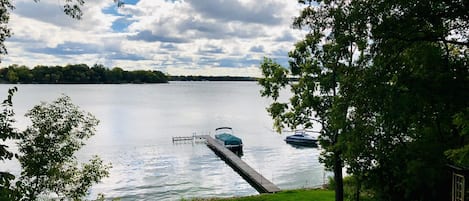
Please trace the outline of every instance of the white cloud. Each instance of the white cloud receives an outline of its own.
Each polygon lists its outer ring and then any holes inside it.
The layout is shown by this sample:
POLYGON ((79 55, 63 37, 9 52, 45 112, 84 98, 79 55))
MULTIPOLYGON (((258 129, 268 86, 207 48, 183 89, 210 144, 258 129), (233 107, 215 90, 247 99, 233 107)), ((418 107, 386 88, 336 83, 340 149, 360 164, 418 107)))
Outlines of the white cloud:
POLYGON ((299 31, 290 29, 291 20, 298 12, 298 4, 281 0, 255 1, 242 0, 180 1, 154 0, 141 0, 134 5, 126 5, 122 8, 116 9, 112 0, 89 0, 85 3, 83 20, 78 21, 71 19, 62 13, 60 1, 54 0, 43 0, 38 3, 27 0, 17 0, 17 9, 12 13, 10 25, 15 35, 6 42, 10 54, 1 58, 3 66, 14 63, 32 66, 41 64, 52 65, 63 65, 69 63, 85 63, 92 65, 97 62, 110 66, 119 66, 125 69, 157 69, 172 74, 231 75, 244 75, 259 76, 258 65, 264 56, 272 57, 280 62, 286 63, 287 53, 293 46, 294 42, 304 34, 299 31))

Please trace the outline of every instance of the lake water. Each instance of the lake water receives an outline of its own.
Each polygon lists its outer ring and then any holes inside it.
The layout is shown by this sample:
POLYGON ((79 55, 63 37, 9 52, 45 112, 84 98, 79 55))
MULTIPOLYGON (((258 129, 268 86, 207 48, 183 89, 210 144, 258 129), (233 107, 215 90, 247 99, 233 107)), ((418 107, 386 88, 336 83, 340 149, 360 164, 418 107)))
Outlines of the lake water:
MULTIPOLYGON (((79 160, 86 160, 97 153, 104 161, 112 163, 113 167, 110 171, 110 176, 92 188, 90 198, 96 197, 97 193, 104 193, 107 198, 121 198, 121 200, 175 200, 194 197, 215 197, 242 196, 258 194, 249 184, 205 145, 201 143, 172 144, 172 136, 189 136, 193 133, 202 134, 212 133, 216 127, 229 126, 233 128, 235 134, 243 139, 244 149, 243 160, 282 189, 288 189, 319 186, 324 182, 324 168, 318 161, 320 151, 316 148, 299 148, 286 144, 283 140, 286 134, 277 134, 272 129, 272 121, 265 109, 270 104, 267 99, 260 97, 260 87, 254 82, 172 82, 168 84, 120 85, 17 85, 19 89, 13 98, 17 123, 17 127, 24 129, 29 123, 23 114, 41 101, 51 101, 64 94, 70 96, 75 104, 96 116, 100 121, 96 134, 78 154, 79 160)), ((15 163, 4 163, 0 169, 6 169, 17 174, 18 169, 15 163)), ((0 85, 0 97, 6 97, 6 91, 14 85, 0 85)))

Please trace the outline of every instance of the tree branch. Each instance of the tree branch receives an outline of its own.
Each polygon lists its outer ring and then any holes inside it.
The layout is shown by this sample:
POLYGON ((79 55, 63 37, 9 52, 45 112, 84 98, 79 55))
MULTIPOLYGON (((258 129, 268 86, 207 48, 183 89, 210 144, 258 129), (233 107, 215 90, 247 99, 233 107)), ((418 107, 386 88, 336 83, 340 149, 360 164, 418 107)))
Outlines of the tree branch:
POLYGON ((469 48, 469 41, 464 41, 446 40, 445 38, 428 36, 417 37, 409 38, 397 34, 394 36, 389 37, 392 38, 399 40, 410 42, 424 41, 433 42, 442 42, 457 45, 468 46, 469 48))
POLYGON ((325 123, 325 122, 318 119, 310 118, 310 120, 320 123, 321 125, 325 123))
POLYGON ((469 41, 465 42, 450 40, 442 39, 441 41, 446 43, 458 45, 469 46, 469 41))

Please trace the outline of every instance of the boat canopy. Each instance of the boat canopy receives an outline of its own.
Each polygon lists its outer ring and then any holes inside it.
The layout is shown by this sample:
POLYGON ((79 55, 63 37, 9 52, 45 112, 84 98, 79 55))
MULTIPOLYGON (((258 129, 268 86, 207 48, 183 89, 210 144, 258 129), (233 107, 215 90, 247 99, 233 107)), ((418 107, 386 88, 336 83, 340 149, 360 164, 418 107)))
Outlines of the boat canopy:
POLYGON ((225 145, 240 145, 242 144, 242 140, 239 138, 233 135, 227 133, 224 133, 216 135, 216 138, 224 142, 225 145))
POLYGON ((232 130, 232 128, 230 127, 221 127, 214 129, 217 131, 218 130, 225 129, 232 130))

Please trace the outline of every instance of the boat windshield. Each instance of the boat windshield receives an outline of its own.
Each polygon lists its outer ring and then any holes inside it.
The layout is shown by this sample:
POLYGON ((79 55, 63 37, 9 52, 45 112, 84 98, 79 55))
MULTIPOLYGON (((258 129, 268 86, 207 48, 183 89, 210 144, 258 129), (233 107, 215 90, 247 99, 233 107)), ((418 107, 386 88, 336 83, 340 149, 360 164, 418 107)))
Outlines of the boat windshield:
POLYGON ((293 136, 304 137, 315 136, 308 133, 312 132, 313 131, 301 130, 295 130, 293 136))
POLYGON ((222 133, 232 134, 233 132, 231 127, 220 127, 215 129, 215 134, 224 134, 222 133))
POLYGON ((306 134, 304 130, 296 130, 295 133, 295 135, 302 135, 306 134))

